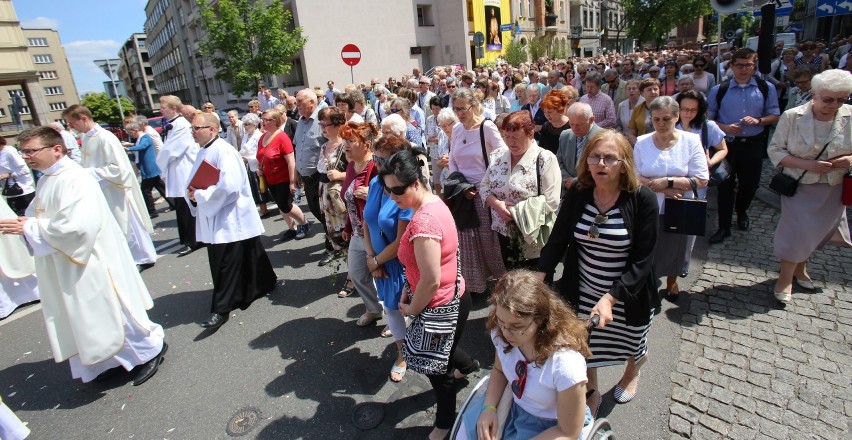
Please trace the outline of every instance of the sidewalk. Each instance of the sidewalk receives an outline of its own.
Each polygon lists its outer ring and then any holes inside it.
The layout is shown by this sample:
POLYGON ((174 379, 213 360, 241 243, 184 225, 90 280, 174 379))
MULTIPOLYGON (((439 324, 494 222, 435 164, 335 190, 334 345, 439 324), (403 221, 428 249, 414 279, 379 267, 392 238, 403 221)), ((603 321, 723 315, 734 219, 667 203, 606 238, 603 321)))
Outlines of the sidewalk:
POLYGON ((830 246, 816 252, 809 262, 809 271, 819 290, 812 294, 794 286, 793 301, 784 308, 775 301, 773 291, 779 264, 773 253, 773 236, 779 214, 777 196, 765 189, 775 169, 766 161, 760 191, 750 210, 751 231, 734 230, 732 237, 710 248, 702 275, 692 287, 682 319, 681 345, 676 371, 671 373, 672 386, 669 423, 672 438, 796 439, 811 438, 837 439, 849 437, 852 408, 850 377, 852 370, 852 267, 852 250, 830 246))

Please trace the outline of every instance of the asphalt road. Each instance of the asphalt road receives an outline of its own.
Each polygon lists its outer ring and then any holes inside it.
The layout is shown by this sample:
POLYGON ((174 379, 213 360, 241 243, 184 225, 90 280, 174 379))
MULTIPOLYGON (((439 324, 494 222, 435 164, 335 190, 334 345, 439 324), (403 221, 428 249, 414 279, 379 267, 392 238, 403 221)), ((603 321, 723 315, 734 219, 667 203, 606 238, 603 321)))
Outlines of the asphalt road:
MULTIPOLYGON (((0 396, 33 431, 31 439, 227 439, 226 427, 231 416, 247 408, 258 412, 244 419, 255 423, 237 428, 246 430, 245 438, 274 439, 356 439, 425 438, 434 415, 434 399, 426 378, 410 371, 400 385, 386 379, 397 350, 390 340, 378 336, 383 325, 358 329, 354 322, 364 309, 358 297, 339 299, 335 295, 342 281, 334 267, 318 267, 323 248, 319 227, 315 224, 307 240, 282 243, 278 239, 284 223, 278 218, 265 220, 266 233, 263 240, 280 280, 279 288, 244 311, 235 311, 228 323, 214 333, 197 326, 208 315, 211 284, 206 254, 203 250, 179 259, 174 254, 176 233, 173 213, 164 213, 156 221, 155 243, 163 254, 156 266, 142 274, 156 302, 150 318, 164 326, 170 349, 157 375, 141 387, 133 387, 130 372, 101 383, 84 384, 72 380, 67 363, 56 364, 52 359, 39 306, 27 306, 0 323, 0 396), (363 432, 351 422, 357 404, 377 402, 384 413, 381 425, 363 432)), ((679 337, 679 307, 665 304, 650 331, 650 361, 643 370, 638 396, 628 405, 615 405, 611 393, 622 371, 614 366, 601 370, 600 381, 605 395, 600 414, 610 419, 619 438, 642 439, 668 438, 669 398, 672 386, 669 376, 677 360, 679 337)), ((459 403, 493 363, 493 350, 483 325, 489 308, 484 297, 476 297, 462 346, 483 365, 483 370, 460 383, 459 403)), ((706 249, 699 238, 690 278, 697 278, 706 249)), ((680 284, 684 291, 691 283, 689 278, 680 284)))

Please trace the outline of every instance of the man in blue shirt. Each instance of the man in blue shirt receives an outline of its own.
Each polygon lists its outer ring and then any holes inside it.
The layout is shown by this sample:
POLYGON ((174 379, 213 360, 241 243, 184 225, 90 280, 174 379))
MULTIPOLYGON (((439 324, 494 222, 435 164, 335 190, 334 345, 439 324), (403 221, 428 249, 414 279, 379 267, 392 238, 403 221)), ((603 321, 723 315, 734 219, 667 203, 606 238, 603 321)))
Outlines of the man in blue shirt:
POLYGON ((745 47, 734 52, 730 65, 735 76, 727 82, 713 87, 708 96, 708 118, 714 120, 727 136, 728 154, 727 159, 732 168, 733 177, 718 187, 718 231, 709 238, 711 244, 719 243, 731 235, 732 210, 736 209, 738 228, 745 231, 749 229, 750 223, 747 211, 759 185, 764 151, 766 150, 768 131, 767 126, 777 123, 780 113, 775 86, 755 77, 756 67, 756 52, 745 47), (725 91, 719 104, 717 96, 721 90, 725 91))

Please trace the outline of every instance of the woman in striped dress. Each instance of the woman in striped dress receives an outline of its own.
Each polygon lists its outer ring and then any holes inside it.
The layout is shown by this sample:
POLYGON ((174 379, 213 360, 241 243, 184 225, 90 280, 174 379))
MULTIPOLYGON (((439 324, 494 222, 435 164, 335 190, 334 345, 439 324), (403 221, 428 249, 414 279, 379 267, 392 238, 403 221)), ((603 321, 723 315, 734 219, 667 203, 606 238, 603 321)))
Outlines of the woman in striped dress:
POLYGON ((658 206, 655 194, 639 183, 630 144, 624 136, 611 130, 603 130, 589 141, 577 165, 578 178, 566 194, 549 240, 541 252, 538 269, 541 279, 552 272, 561 260, 565 267, 559 288, 561 296, 576 310, 581 318, 600 315, 600 324, 591 334, 590 347, 593 356, 587 360, 588 389, 594 391, 589 398, 589 406, 595 416, 601 401, 596 372, 597 368, 626 362, 626 370, 614 390, 617 403, 627 403, 637 393, 640 368, 647 360, 647 334, 650 328, 653 309, 660 305, 656 278, 653 272, 654 250, 657 236, 658 206))

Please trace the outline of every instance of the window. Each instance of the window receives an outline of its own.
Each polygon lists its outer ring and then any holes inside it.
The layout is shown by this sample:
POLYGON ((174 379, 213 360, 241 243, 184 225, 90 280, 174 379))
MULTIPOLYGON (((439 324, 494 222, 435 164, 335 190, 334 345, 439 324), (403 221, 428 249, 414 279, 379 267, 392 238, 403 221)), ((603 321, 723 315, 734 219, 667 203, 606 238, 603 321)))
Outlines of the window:
POLYGON ((52 55, 48 54, 44 55, 33 55, 34 63, 39 64, 53 63, 53 59, 52 55))
POLYGON ((22 106, 19 114, 28 115, 30 114, 30 110, 28 106, 22 106))
POLYGON ((26 97, 22 89, 17 89, 19 90, 12 90, 8 91, 9 97, 12 98, 16 95, 20 96, 23 100, 26 97))
POLYGON ((534 2, 535 1, 531 0, 528 3, 528 16, 529 18, 533 18, 535 17, 534 6, 534 2))
POLYGON ((6 114, 4 109, 0 108, 0 117, 6 117, 6 114))
POLYGON ((60 102, 56 103, 50 103, 49 106, 51 111, 56 111, 63 110, 67 107, 65 102, 60 102))
POLYGON ((28 41, 29 46, 34 47, 46 47, 48 46, 46 38, 29 38, 28 41))
POLYGON ((40 71, 39 74, 40 79, 46 80, 49 79, 56 79, 57 75, 56 71, 40 71))
POLYGON ((63 94, 62 89, 59 85, 54 87, 48 87, 44 88, 45 95, 49 96, 63 94))
POLYGON ((418 26, 434 26, 431 16, 431 5, 417 5, 417 14, 418 26))
POLYGON ((588 22, 588 12, 587 10, 583 10, 583 26, 584 28, 588 28, 589 27, 588 22))

